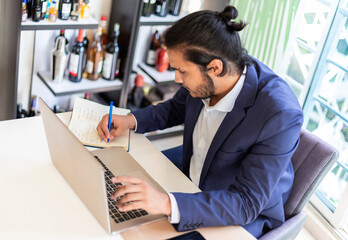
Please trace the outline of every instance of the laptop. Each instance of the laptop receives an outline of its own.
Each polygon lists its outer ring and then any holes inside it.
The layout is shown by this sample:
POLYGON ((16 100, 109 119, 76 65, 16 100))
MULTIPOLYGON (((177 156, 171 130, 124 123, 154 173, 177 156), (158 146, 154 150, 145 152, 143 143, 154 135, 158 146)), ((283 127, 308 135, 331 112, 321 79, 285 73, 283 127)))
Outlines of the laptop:
POLYGON ((145 180, 157 190, 165 193, 164 189, 155 181, 146 172, 128 152, 120 147, 113 147, 89 152, 67 127, 51 110, 40 97, 39 99, 40 109, 51 158, 54 165, 100 224, 108 233, 118 233, 124 231, 133 227, 159 220, 166 217, 165 215, 154 215, 148 214, 145 210, 139 209, 127 212, 120 212, 115 205, 116 201, 110 199, 110 195, 118 187, 109 180, 114 176, 128 175, 140 178, 145 180))

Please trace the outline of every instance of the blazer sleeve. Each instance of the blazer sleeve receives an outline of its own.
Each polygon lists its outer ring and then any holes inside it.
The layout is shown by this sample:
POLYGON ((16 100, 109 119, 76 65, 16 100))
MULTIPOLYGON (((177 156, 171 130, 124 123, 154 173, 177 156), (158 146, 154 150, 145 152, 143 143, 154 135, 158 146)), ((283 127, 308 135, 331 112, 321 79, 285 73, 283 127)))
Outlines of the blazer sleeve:
MULTIPOLYGON (((269 202, 271 197, 281 199, 284 192, 281 188, 290 189, 292 185, 293 175, 289 177, 291 181, 285 186, 281 186, 280 182, 290 164, 291 158, 299 143, 299 137, 303 119, 301 110, 287 110, 276 114, 266 121, 259 133, 257 140, 241 163, 239 173, 235 179, 226 190, 221 190, 202 192, 194 194, 180 193, 173 193, 177 201, 180 212, 180 223, 173 226, 179 231, 189 230, 199 227, 205 227, 223 225, 245 225, 254 221, 265 208, 269 202)), ((229 171, 227 168, 220 171, 229 171)))
POLYGON ((137 123, 137 133, 143 133, 151 131, 159 130, 179 125, 184 123, 185 115, 185 104, 189 95, 188 91, 185 88, 181 87, 177 92, 172 99, 166 101, 155 106, 151 105, 145 108, 137 110, 131 113, 136 117, 137 123))

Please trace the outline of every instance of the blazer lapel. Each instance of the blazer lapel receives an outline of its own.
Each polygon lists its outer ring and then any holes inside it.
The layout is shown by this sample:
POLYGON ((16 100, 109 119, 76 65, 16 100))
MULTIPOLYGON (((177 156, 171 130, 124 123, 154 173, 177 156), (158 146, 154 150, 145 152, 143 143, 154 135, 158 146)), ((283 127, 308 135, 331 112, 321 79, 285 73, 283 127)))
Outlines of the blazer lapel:
MULTIPOLYGON (((217 131, 214 137, 207 153, 205 161, 201 173, 199 186, 200 188, 207 174, 216 152, 219 148, 223 142, 230 134, 233 129, 244 119, 245 115, 245 108, 249 107, 253 105, 257 93, 258 81, 258 76, 255 67, 251 65, 252 66, 248 66, 248 69, 242 90, 236 100, 234 107, 231 112, 227 113, 225 117, 217 131)), ((192 139, 191 142, 192 145, 192 139)))

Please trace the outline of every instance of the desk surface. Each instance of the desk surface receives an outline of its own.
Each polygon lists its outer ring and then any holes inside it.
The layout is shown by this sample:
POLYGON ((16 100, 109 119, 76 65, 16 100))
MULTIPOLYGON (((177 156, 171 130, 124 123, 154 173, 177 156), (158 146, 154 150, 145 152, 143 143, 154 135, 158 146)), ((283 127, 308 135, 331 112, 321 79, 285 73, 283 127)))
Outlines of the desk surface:
MULTIPOLYGON (((22 119, 0 122, 0 190, 1 194, 0 207, 0 239, 124 239, 162 239, 174 236, 178 234, 167 220, 160 221, 133 229, 120 235, 111 236, 103 229, 54 167, 51 162, 41 117, 32 118, 22 119)), ((200 190, 187 178, 152 144, 142 135, 132 133, 130 153, 157 182, 167 191, 196 192, 200 190)), ((203 228, 198 230, 208 239, 225 239, 227 235, 237 239, 255 239, 240 226, 229 226, 227 227, 203 228)), ((69 120, 70 114, 60 114, 61 118, 66 124, 69 120)))

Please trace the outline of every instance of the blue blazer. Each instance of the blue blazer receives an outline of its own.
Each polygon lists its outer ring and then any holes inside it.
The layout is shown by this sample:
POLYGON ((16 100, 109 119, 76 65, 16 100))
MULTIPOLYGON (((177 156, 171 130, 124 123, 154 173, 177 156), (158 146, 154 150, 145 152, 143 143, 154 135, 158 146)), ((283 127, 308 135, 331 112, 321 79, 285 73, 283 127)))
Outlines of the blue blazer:
MULTIPOLYGON (((293 92, 285 82, 262 63, 254 59, 254 63, 248 67, 244 84, 232 111, 227 114, 217 131, 206 156, 200 179, 199 188, 203 191, 195 194, 179 193, 173 193, 177 201, 180 213, 180 223, 174 225, 178 231, 188 230, 196 228, 223 225, 241 225, 257 238, 267 231, 282 224, 285 220, 283 207, 291 191, 294 176, 291 158, 299 143, 299 137, 303 119, 302 110, 293 92)), ((137 120, 137 132, 141 133, 170 127, 184 123, 184 129, 182 171, 189 177, 190 159, 192 155, 192 136, 195 125, 203 105, 202 101, 191 97, 185 88, 180 88, 173 98, 156 106, 152 106, 133 112, 137 120)))

